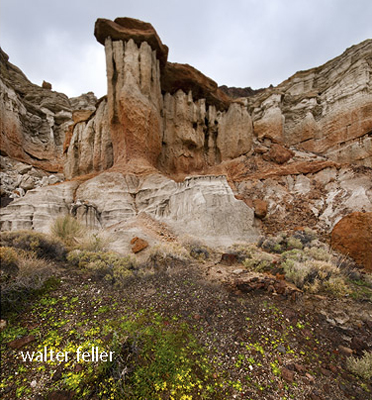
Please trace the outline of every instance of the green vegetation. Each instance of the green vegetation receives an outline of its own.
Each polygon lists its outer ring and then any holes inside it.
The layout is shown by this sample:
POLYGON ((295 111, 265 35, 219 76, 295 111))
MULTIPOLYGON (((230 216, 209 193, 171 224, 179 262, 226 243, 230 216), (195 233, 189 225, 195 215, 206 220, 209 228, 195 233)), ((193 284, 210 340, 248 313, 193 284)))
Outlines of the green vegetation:
POLYGON ((119 285, 125 283, 129 277, 133 277, 133 273, 136 263, 134 259, 128 256, 126 257, 122 257, 114 253, 108 252, 94 252, 90 251, 74 250, 69 253, 67 259, 70 264, 89 273, 93 277, 97 279, 104 279, 112 284, 119 285))
MULTIPOLYGON (((341 385, 355 385, 352 381, 346 383, 341 372, 346 367, 357 376, 358 396, 366 397, 370 390, 371 353, 366 352, 362 358, 346 358, 334 352, 333 341, 326 335, 335 335, 334 329, 327 333, 327 323, 312 312, 308 313, 289 306, 289 301, 266 293, 237 297, 206 281, 194 266, 197 262, 211 262, 212 251, 201 243, 190 240, 180 245, 172 243, 154 247, 146 264, 138 265, 132 257, 126 257, 107 251, 104 237, 97 233, 78 231, 81 237, 66 234, 67 241, 33 232, 22 231, 1 233, 0 259, 1 263, 2 306, 8 324, 1 333, 1 352, 5 362, 0 388, 0 395, 7 399, 27 399, 40 392, 46 398, 59 391, 66 391, 75 399, 164 399, 171 400, 214 399, 303 398, 305 379, 322 379, 322 370, 336 366, 334 375, 325 378, 333 391, 341 385), (21 352, 42 352, 46 348, 51 352, 71 355, 66 360, 44 359, 38 361, 22 360, 21 352), (99 354, 113 351, 114 359, 88 362, 77 358, 77 352, 90 352, 93 346, 99 354), (32 335, 33 339, 20 349, 13 349, 8 343, 32 335), (288 381, 283 373, 284 367, 293 377, 288 381)), ((266 239, 258 245, 241 245, 233 247, 238 260, 244 260, 245 267, 256 271, 284 274, 286 278, 309 293, 325 292, 334 296, 357 295, 364 301, 372 290, 372 280, 369 275, 356 271, 349 262, 336 260, 311 231, 291 237, 287 235, 266 239)))
POLYGON ((69 215, 64 215, 66 216, 61 216, 57 218, 51 227, 51 234, 55 237, 59 238, 62 241, 68 246, 73 246, 77 244, 77 239, 83 235, 84 229, 83 227, 76 219, 69 215))
POLYGON ((234 248, 240 258, 245 258, 243 264, 247 269, 262 272, 269 272, 273 274, 283 274, 286 280, 293 283, 299 288, 310 293, 319 293, 323 292, 337 296, 352 296, 356 298, 371 298, 372 294, 372 286, 367 283, 368 275, 364 276, 357 272, 353 263, 345 258, 341 259, 334 257, 329 249, 317 239, 316 234, 311 230, 297 231, 293 236, 283 233, 277 236, 262 239, 257 246, 252 245, 243 247, 234 248), (361 286, 360 282, 364 282, 361 286))

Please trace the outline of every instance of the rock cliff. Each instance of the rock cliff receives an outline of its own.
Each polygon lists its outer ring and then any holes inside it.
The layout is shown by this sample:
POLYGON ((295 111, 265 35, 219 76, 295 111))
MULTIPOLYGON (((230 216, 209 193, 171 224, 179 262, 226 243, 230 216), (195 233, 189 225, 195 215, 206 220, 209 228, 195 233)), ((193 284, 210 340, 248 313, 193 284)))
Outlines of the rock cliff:
POLYGON ((55 172, 63 170, 63 159, 62 150, 66 131, 72 122, 72 111, 84 109, 94 110, 96 99, 92 92, 70 100, 66 95, 51 90, 51 86, 45 83, 41 86, 31 83, 19 68, 10 63, 8 55, 0 49, 0 65, 1 69, 0 88, 1 154, 23 161, 45 170, 55 172))
MULTIPOLYGON (((91 228, 116 231, 116 248, 129 249, 130 236, 143 236, 149 243, 162 238, 155 232, 160 223, 176 235, 192 235, 203 239, 211 245, 226 244, 241 240, 254 240, 260 232, 271 233, 310 225, 327 235, 344 216, 353 212, 367 213, 372 211, 372 95, 371 90, 372 40, 368 40, 347 50, 340 56, 319 67, 297 73, 276 87, 258 90, 221 87, 190 65, 167 62, 168 50, 150 24, 127 18, 113 20, 98 19, 95 28, 95 37, 105 47, 107 72, 108 94, 97 102, 92 93, 73 99, 52 91, 47 82, 41 87, 31 84, 20 70, 9 63, 6 54, 2 53, 1 109, 2 133, 2 154, 50 171, 60 171, 62 164, 67 182, 36 189, 30 186, 25 196, 13 202, 1 211, 1 229, 33 229, 46 231, 56 215, 73 214, 91 228)), ((28 181, 15 175, 14 182, 28 181)))
POLYGON ((252 116, 255 136, 262 140, 266 138, 275 143, 284 143, 289 146, 323 155, 337 162, 357 164, 372 167, 372 159, 372 40, 367 40, 360 44, 347 49, 342 55, 319 67, 297 73, 276 87, 268 89, 248 98, 248 108, 252 116))

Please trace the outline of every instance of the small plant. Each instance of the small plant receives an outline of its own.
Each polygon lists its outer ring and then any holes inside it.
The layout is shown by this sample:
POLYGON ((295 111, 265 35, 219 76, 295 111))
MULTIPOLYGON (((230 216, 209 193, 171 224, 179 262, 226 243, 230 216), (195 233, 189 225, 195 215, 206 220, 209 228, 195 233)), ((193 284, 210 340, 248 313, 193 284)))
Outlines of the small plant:
POLYGON ((27 252, 33 252, 38 257, 53 260, 64 260, 67 252, 64 245, 60 240, 52 238, 48 235, 33 231, 8 231, 6 232, 1 232, 0 237, 1 246, 5 246, 14 248, 17 250, 23 250, 27 252))
POLYGON ((19 269, 18 266, 18 254, 13 248, 4 246, 6 247, 0 247, 0 258, 1 278, 1 282, 7 279, 11 276, 13 276, 17 274, 19 269))
POLYGON ((70 252, 67 258, 69 262, 73 265, 90 273, 94 277, 98 279, 104 278, 107 281, 118 286, 119 286, 126 282, 128 278, 133 276, 133 271, 135 267, 135 261, 129 257, 122 257, 114 253, 108 252, 96 252, 76 250, 70 252))
POLYGON ((44 259, 38 258, 34 252, 28 252, 6 247, 1 247, 0 250, 1 267, 3 270, 3 260, 7 260, 7 262, 16 262, 17 269, 16 274, 8 275, 2 272, 1 283, 1 303, 2 309, 8 311, 22 305, 21 300, 26 300, 28 296, 33 292, 42 288, 55 272, 54 267, 44 259))
POLYGON ((157 246, 153 247, 149 259, 149 266, 153 268, 158 271, 163 271, 167 269, 185 265, 190 262, 190 257, 189 252, 185 248, 178 244, 174 243, 164 243, 157 246))
POLYGON ((203 242, 198 239, 194 238, 190 236, 186 236, 182 238, 182 245, 188 250, 191 257, 201 262, 208 260, 210 257, 211 251, 203 242))
POLYGON ((79 249, 84 250, 95 252, 100 251, 108 251, 111 238, 106 232, 101 231, 99 232, 88 232, 80 238, 77 241, 79 249))
POLYGON ((358 376, 367 380, 371 378, 372 378, 372 352, 363 351, 365 352, 361 358, 349 357, 346 362, 347 368, 354 374, 358 376))
POLYGON ((73 246, 77 244, 77 239, 83 235, 83 227, 76 219, 69 215, 68 215, 58 217, 52 225, 50 229, 52 235, 63 241, 67 246, 73 246))
POLYGON ((272 265, 276 262, 276 258, 272 254, 260 251, 260 250, 255 248, 251 248, 251 250, 247 258, 243 262, 243 264, 246 268, 255 270, 259 272, 265 271, 269 271, 272 267, 272 265))

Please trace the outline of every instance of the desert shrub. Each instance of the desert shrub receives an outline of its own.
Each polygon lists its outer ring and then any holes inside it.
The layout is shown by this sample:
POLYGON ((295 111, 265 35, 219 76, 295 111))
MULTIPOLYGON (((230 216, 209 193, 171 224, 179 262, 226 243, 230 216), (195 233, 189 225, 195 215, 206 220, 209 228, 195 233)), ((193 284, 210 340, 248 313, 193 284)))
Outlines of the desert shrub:
POLYGON ((316 276, 316 272, 311 265, 306 262, 302 262, 294 260, 289 258, 282 264, 284 271, 286 279, 291 282, 295 284, 299 288, 303 289, 306 283, 312 283, 316 276))
POLYGON ((296 231, 293 235, 293 237, 300 240, 304 248, 310 245, 312 241, 316 240, 317 239, 317 235, 315 231, 314 231, 309 228, 304 228, 306 229, 296 231))
POLYGON ((341 276, 331 276, 329 279, 323 282, 323 285, 326 290, 332 293, 337 296, 342 296, 347 295, 351 293, 351 291, 347 284, 346 285, 345 279, 341 276))
POLYGON ((133 276, 133 271, 135 268, 135 262, 130 256, 123 257, 111 252, 95 252, 89 251, 75 250, 70 252, 67 258, 69 263, 87 272, 96 279, 103 279, 115 285, 119 286, 125 282, 131 277, 133 276))
POLYGON ((82 226, 76 219, 69 215, 64 215, 66 216, 61 216, 56 219, 50 228, 51 234, 64 242, 68 246, 73 246, 77 244, 77 239, 83 235, 84 231, 82 226))
POLYGON ((38 257, 34 252, 28 252, 11 248, 3 247, 0 248, 1 260, 6 259, 11 262, 15 262, 17 267, 17 272, 6 278, 1 280, 1 302, 2 308, 6 310, 16 308, 21 305, 22 300, 26 300, 31 293, 43 287, 47 280, 53 276, 55 272, 54 266, 46 260, 38 257))
POLYGON ((16 275, 19 271, 18 264, 18 254, 13 248, 9 247, 0 247, 0 260, 1 278, 1 282, 8 280, 12 276, 16 275))
POLYGON ((282 266, 287 280, 293 283, 298 287, 312 293, 316 293, 322 290, 328 291, 337 296, 342 296, 351 292, 347 285, 345 280, 337 266, 329 262, 316 260, 308 257, 305 252, 293 250, 282 254, 282 266))
POLYGON ((182 246, 176 243, 163 243, 153 247, 150 254, 148 262, 148 267, 152 268, 158 271, 164 271, 170 268, 179 267, 179 266, 183 267, 187 265, 191 260, 189 252, 182 246))
POLYGON ((111 237, 105 232, 101 231, 99 232, 87 231, 84 235, 77 240, 77 247, 82 250, 90 251, 94 252, 103 251, 108 251, 110 242, 111 242, 111 237))
POLYGON ((308 258, 310 258, 321 261, 330 261, 332 257, 332 255, 325 248, 312 246, 313 247, 308 247, 304 249, 304 251, 308 258))
POLYGON ((65 246, 60 240, 52 238, 48 235, 33 231, 9 231, 5 232, 1 232, 0 237, 1 246, 11 247, 19 250, 23 250, 27 252, 33 252, 38 257, 53 260, 64 260, 67 253, 65 246))
POLYGON ((271 269, 273 265, 276 261, 275 257, 271 254, 264 252, 260 251, 257 248, 251 247, 246 259, 243 262, 243 264, 246 268, 255 270, 259 272, 272 270, 271 269))
POLYGON ((303 229, 305 230, 297 231, 292 235, 283 232, 278 235, 274 237, 264 237, 259 240, 258 246, 264 250, 268 252, 280 254, 286 251, 293 249, 302 249, 308 247, 314 246, 314 243, 318 240, 315 232, 307 228, 303 229))
POLYGON ((354 374, 358 376, 367 380, 372 378, 372 352, 364 351, 364 353, 362 357, 361 358, 349 357, 346 362, 347 368, 354 374))
POLYGON ((205 261, 209 259, 211 254, 211 249, 207 246, 200 240, 194 237, 187 235, 182 237, 181 242, 183 247, 188 251, 190 256, 200 262, 201 262, 205 261))

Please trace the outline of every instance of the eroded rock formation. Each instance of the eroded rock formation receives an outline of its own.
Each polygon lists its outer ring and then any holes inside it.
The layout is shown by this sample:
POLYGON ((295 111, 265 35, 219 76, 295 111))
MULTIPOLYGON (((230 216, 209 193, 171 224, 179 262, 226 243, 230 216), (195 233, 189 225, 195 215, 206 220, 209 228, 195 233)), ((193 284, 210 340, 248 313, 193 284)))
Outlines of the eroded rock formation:
POLYGON ((0 96, 1 148, 1 154, 30 164, 48 171, 56 172, 63 170, 63 161, 62 150, 65 137, 65 132, 71 123, 72 111, 76 109, 95 109, 94 105, 97 100, 92 92, 77 98, 69 99, 66 95, 51 90, 49 86, 41 87, 30 82, 19 68, 10 63, 6 54, 0 49, 1 72, 0 87, 0 96))
POLYGON ((253 121, 255 135, 260 139, 267 138, 276 143, 284 143, 289 146, 323 155, 335 161, 343 163, 352 163, 372 167, 372 91, 371 87, 372 65, 372 40, 367 40, 362 43, 348 49, 340 56, 319 67, 297 73, 276 87, 264 91, 248 98, 249 106, 253 121))
POLYGON ((256 91, 221 88, 213 81, 189 65, 167 62, 168 50, 150 24, 127 18, 119 18, 114 21, 98 19, 95 28, 95 37, 105 46, 107 69, 108 94, 97 102, 93 95, 85 95, 72 99, 52 91, 50 86, 42 88, 32 84, 2 53, 2 68, 6 68, 2 85, 2 151, 12 157, 51 170, 59 170, 63 159, 65 177, 73 180, 45 188, 34 189, 30 186, 25 196, 13 202, 0 212, 2 229, 33 229, 45 231, 56 216, 70 213, 90 227, 116 232, 116 249, 131 251, 129 244, 132 237, 141 237, 151 245, 154 241, 153 233, 161 225, 172 236, 193 235, 213 245, 228 245, 235 241, 255 239, 259 231, 270 233, 309 225, 328 235, 345 215, 357 211, 363 213, 372 212, 372 95, 371 90, 372 40, 368 40, 347 50, 340 56, 317 68, 299 72, 278 86, 256 91))
POLYGON ((167 224, 177 235, 192 235, 211 245, 228 245, 241 240, 257 240, 258 230, 253 227, 254 213, 244 202, 236 199, 224 176, 199 176, 187 178, 184 182, 178 183, 159 174, 141 178, 134 175, 124 175, 118 172, 105 172, 93 178, 83 182, 75 180, 48 187, 29 191, 25 197, 13 202, 2 211, 2 230, 31 229, 48 232, 50 225, 58 215, 66 215, 71 213, 91 228, 104 228, 114 232, 118 240, 125 238, 127 243, 132 231, 130 227, 136 224, 136 220, 142 215, 167 224))
POLYGON ((335 226, 332 232, 331 241, 332 247, 344 254, 353 258, 361 265, 365 267, 368 271, 372 272, 372 212, 366 213, 354 212, 341 219, 335 226))
POLYGON ((112 141, 113 157, 112 164, 123 171, 138 172, 138 166, 142 169, 144 165, 174 176, 204 172, 207 167, 239 156, 251 151, 253 130, 251 118, 243 102, 236 102, 219 89, 216 83, 188 64, 167 63, 167 50, 150 24, 125 18, 112 21, 99 19, 96 24, 95 33, 97 40, 105 45, 108 82, 107 111, 107 129, 100 132, 93 132, 94 126, 102 126, 101 115, 92 115, 93 123, 86 122, 85 128, 76 125, 69 136, 73 138, 67 144, 66 176, 71 177, 105 169, 110 163, 106 159, 95 165, 79 158, 83 158, 84 149, 79 147, 81 132, 89 126, 89 135, 94 136, 96 141, 104 132, 110 132, 100 141, 108 145, 112 141), (72 144, 74 149, 70 150, 72 144))

